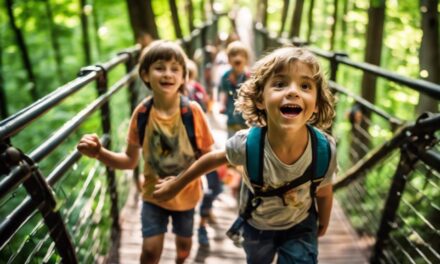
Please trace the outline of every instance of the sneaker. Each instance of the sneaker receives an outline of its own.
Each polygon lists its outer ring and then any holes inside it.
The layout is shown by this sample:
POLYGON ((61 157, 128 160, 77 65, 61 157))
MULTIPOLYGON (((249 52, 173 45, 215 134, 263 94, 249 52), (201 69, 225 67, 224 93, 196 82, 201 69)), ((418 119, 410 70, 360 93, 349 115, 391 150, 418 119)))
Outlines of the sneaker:
POLYGON ((207 231, 205 227, 200 227, 198 230, 198 241, 200 245, 205 246, 209 246, 209 242, 208 235, 207 231))

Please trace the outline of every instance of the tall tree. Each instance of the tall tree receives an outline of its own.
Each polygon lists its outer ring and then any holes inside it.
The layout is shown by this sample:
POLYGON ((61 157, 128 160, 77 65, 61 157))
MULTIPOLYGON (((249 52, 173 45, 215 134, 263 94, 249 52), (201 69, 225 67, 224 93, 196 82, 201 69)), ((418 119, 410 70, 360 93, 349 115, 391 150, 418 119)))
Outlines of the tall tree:
POLYGON ((145 34, 149 34, 152 38, 157 39, 159 38, 155 17, 151 1, 139 0, 127 0, 127 5, 130 19, 130 23, 134 33, 134 39, 136 40, 140 37, 144 36, 145 34))
MULTIPOLYGON (((420 3, 421 16, 422 18, 421 25, 423 33, 419 55, 420 72, 422 73, 422 78, 428 81, 435 83, 440 84, 440 62, 439 29, 438 12, 437 7, 440 1, 436 0, 421 0, 420 3)), ((427 95, 420 94, 417 110, 418 114, 429 111, 430 112, 438 112, 438 101, 427 95)))
POLYGON ((258 22, 260 22, 266 29, 267 25, 267 14, 268 0, 260 0, 258 1, 257 12, 257 19, 259 19, 258 22))
POLYGON ((295 7, 293 17, 292 17, 290 30, 289 37, 291 38, 297 36, 295 37, 299 37, 300 29, 301 25, 301 21, 304 3, 304 1, 302 0, 297 0, 295 4, 295 7))
POLYGON ((334 6, 333 15, 333 22, 331 26, 331 31, 330 46, 330 50, 334 50, 335 49, 335 45, 336 29, 338 18, 338 6, 339 0, 334 0, 333 8, 334 6))
POLYGON ((2 58, 3 52, 3 36, 1 35, 2 31, 0 31, 0 120, 6 118, 8 115, 7 104, 7 100, 5 90, 3 74, 3 56, 2 58))
POLYGON ((9 20, 11 27, 15 35, 16 41, 20 51, 23 64, 25 68, 30 86, 29 90, 32 100, 35 101, 39 98, 36 85, 36 79, 33 70, 32 65, 27 47, 22 33, 20 28, 16 25, 15 18, 13 12, 13 0, 6 0, 6 7, 9 20))
POLYGON ((186 0, 185 5, 186 10, 188 17, 188 23, 190 31, 191 32, 195 29, 194 24, 194 12, 192 2, 192 0, 186 0))
POLYGON ((97 1, 93 0, 92 1, 92 10, 93 22, 93 26, 96 38, 96 49, 98 60, 100 57, 102 52, 102 48, 101 41, 99 34, 99 24, 100 20, 99 19, 99 15, 97 11, 98 10, 97 1))
MULTIPOLYGON (((343 9, 341 23, 341 36, 344 38, 346 38, 347 34, 347 25, 346 21, 347 17, 349 2, 349 0, 344 0, 343 5, 343 9)), ((346 48, 346 41, 341 41, 340 44, 341 50, 345 50, 346 48)))
MULTIPOLYGON (((376 65, 380 65, 385 17, 385 0, 370 0, 370 5, 368 11, 368 25, 366 35, 365 62, 376 65)), ((376 78, 374 75, 364 72, 362 80, 362 89, 361 94, 363 98, 374 104, 376 95, 376 78)), ((363 131, 368 131, 369 126, 367 121, 371 118, 371 113, 363 110, 364 117, 360 125, 363 131)), ((359 142, 365 143, 365 147, 370 145, 370 139, 364 136, 364 133, 358 131, 354 136, 359 138, 359 142)), ((359 157, 363 157, 365 154, 365 148, 356 145, 355 149, 359 155, 359 157)))
POLYGON ((171 12, 173 25, 175 32, 175 34, 176 38, 180 39, 184 37, 183 36, 179 20, 178 12, 176 2, 175 0, 168 0, 171 12))
POLYGON ((48 30, 49 28, 51 38, 50 39, 51 45, 54 53, 57 76, 61 81, 65 79, 63 77, 62 64, 62 59, 60 46, 59 44, 57 31, 56 26, 54 22, 54 18, 53 13, 50 2, 49 0, 44 0, 44 3, 46 11, 48 22, 48 30))
POLYGON ((306 37, 307 43, 310 43, 311 39, 311 37, 313 26, 313 16, 314 0, 310 0, 309 4, 310 2, 308 13, 308 24, 307 35, 306 37))
POLYGON ((289 5, 290 1, 288 0, 284 0, 283 3, 282 11, 281 24, 280 30, 279 32, 279 36, 282 36, 284 30, 287 17, 289 5))
POLYGON ((80 0, 80 16, 82 35, 82 43, 84 55, 85 63, 86 65, 90 65, 92 60, 91 55, 90 40, 88 26, 88 15, 86 12, 86 0, 80 0))
MULTIPOLYGON (((385 0, 370 0, 370 6, 368 10, 368 25, 366 35, 365 62, 367 62, 376 65, 380 65, 382 47, 383 39, 383 35, 385 16, 385 0)), ((376 77, 368 73, 364 73, 362 81, 362 96, 369 101, 374 104, 375 103, 376 87, 376 77)))

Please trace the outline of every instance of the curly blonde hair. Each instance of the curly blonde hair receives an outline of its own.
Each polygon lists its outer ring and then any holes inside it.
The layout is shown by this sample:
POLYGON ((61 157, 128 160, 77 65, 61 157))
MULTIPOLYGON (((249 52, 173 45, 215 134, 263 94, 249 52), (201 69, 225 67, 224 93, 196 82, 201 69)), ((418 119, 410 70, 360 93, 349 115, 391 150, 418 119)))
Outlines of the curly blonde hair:
POLYGON ((311 52, 304 48, 290 46, 279 48, 270 53, 256 62, 251 72, 251 76, 246 82, 242 84, 238 92, 238 97, 234 103, 237 112, 241 112, 248 125, 266 126, 267 122, 266 112, 257 108, 257 102, 263 102, 263 92, 266 82, 273 76, 283 71, 287 67, 293 63, 299 61, 310 66, 314 74, 313 77, 317 85, 317 99, 316 103, 318 107, 318 112, 309 120, 309 124, 313 125, 323 130, 327 129, 331 126, 332 120, 335 115, 334 108, 334 99, 333 95, 329 89, 322 69, 316 57, 311 52))

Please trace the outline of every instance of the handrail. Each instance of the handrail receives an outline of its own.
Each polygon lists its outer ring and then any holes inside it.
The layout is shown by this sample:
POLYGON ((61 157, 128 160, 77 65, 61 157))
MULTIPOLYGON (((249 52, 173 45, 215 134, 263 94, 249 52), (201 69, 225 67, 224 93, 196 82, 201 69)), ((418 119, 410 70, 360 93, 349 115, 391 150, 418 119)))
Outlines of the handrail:
MULTIPOLYGON (((29 195, 9 214, 8 218, 0 221, 0 250, 4 248, 21 227, 39 210, 42 214, 44 223, 50 231, 51 238, 55 243, 55 247, 64 263, 78 263, 76 252, 68 231, 58 209, 56 209, 57 203, 51 188, 62 178, 82 156, 76 149, 71 153, 55 167, 51 171, 47 177, 43 177, 38 165, 86 120, 93 113, 100 109, 101 113, 100 117, 104 135, 101 139, 102 144, 110 149, 110 108, 108 102, 113 95, 130 83, 129 94, 131 105, 135 104, 133 84, 137 74, 137 59, 140 53, 140 46, 136 45, 120 52, 112 58, 104 63, 87 66, 81 69, 77 78, 59 88, 4 120, 0 121, 0 199, 13 191, 22 183, 29 195), (22 131, 64 100, 92 82, 96 82, 99 96, 63 125, 28 154, 21 151, 20 148, 11 143, 10 139, 22 131), (108 73, 117 66, 125 63, 127 73, 108 88, 108 73)), ((112 225, 111 239, 116 239, 119 227, 118 191, 114 171, 107 168, 107 185, 110 198, 112 225)), ((191 49, 200 42, 202 46, 206 45, 209 32, 218 19, 214 19, 205 23, 191 32, 190 36, 179 42, 191 49)))
POLYGON ((352 92, 340 85, 333 81, 329 81, 329 84, 330 88, 337 92, 343 93, 352 98, 357 102, 367 109, 373 112, 382 117, 396 127, 402 125, 404 122, 396 117, 394 117, 387 113, 383 110, 366 100, 352 92))
POLYGON ((386 79, 404 85, 413 89, 420 92, 433 97, 438 100, 440 100, 440 85, 428 81, 422 80, 409 78, 382 68, 379 66, 364 62, 356 62, 350 59, 346 56, 342 56, 338 53, 325 51, 314 47, 308 47, 310 50, 319 56, 332 60, 338 63, 344 64, 364 71, 386 79))
MULTIPOLYGON (((404 85, 412 89, 430 96, 440 101, 440 85, 428 81, 410 78, 403 76, 369 63, 361 62, 357 62, 350 59, 344 53, 328 51, 311 46, 307 46, 308 49, 317 55, 326 59, 336 64, 341 63, 384 78, 391 81, 404 85)), ((285 43, 292 43, 298 46, 302 46, 308 43, 294 38, 290 39, 282 38, 274 38, 280 46, 285 43)), ((254 28, 267 38, 270 38, 270 32, 266 29, 257 23, 254 28)), ((331 76, 335 76, 333 72, 331 76)))

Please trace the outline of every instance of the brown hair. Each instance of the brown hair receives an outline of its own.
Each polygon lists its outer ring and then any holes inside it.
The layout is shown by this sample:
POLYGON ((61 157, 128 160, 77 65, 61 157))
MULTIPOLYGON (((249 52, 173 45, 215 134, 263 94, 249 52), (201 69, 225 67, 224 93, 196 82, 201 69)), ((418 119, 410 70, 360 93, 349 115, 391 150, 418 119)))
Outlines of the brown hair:
POLYGON ((240 41, 236 40, 238 41, 234 41, 229 44, 228 45, 226 49, 226 53, 228 57, 234 56, 240 54, 244 55, 248 61, 249 59, 249 51, 247 47, 240 41))
MULTIPOLYGON (((181 47, 177 44, 173 42, 165 40, 157 40, 152 42, 149 46, 144 49, 140 59, 139 74, 142 78, 143 73, 148 73, 150 66, 155 62, 159 60, 169 61, 174 59, 182 66, 183 70, 183 77, 186 81, 187 71, 187 67, 186 65, 187 61, 187 57, 185 53, 181 47)), ((185 83, 178 89, 182 94, 185 90, 185 83)), ((150 84, 144 81, 148 88, 151 89, 150 84)))
POLYGON ((256 103, 262 102, 263 90, 266 83, 272 76, 281 72, 288 66, 297 61, 304 63, 311 67, 314 74, 313 78, 317 85, 317 99, 316 103, 318 107, 318 112, 313 115, 309 123, 323 130, 331 126, 332 120, 335 114, 334 109, 334 98, 328 87, 326 80, 321 67, 316 57, 311 52, 304 48, 290 47, 283 47, 275 50, 258 61, 256 63, 252 70, 250 78, 246 82, 242 84, 238 92, 238 97, 235 103, 236 110, 242 113, 243 117, 248 125, 266 126, 267 122, 266 112, 257 108, 256 103))

